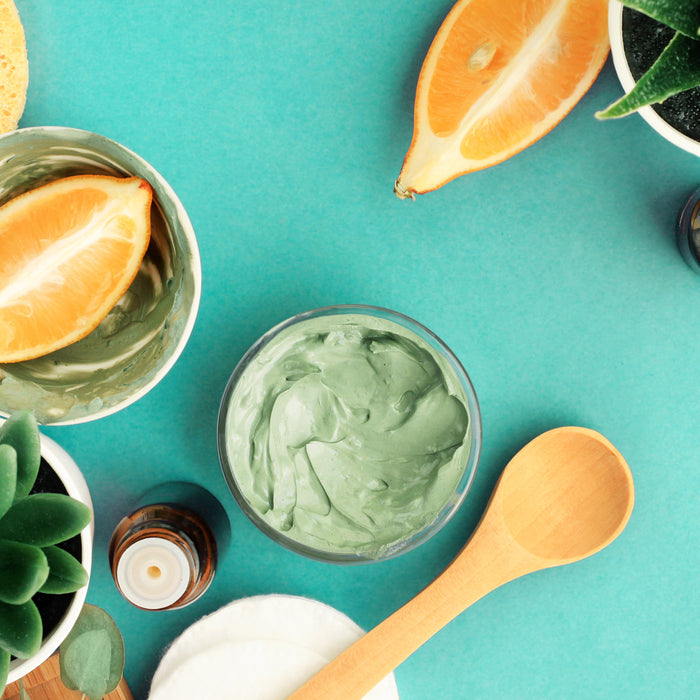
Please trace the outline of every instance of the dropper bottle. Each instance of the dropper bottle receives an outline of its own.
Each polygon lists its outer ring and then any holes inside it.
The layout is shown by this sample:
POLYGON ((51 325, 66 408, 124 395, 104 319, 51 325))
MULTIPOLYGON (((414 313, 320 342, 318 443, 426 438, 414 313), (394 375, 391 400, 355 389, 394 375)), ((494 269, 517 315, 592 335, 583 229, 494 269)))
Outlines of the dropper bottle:
POLYGON ((184 607, 200 597, 207 589, 214 578, 221 548, 228 544, 229 529, 228 520, 220 503, 207 491, 196 485, 185 482, 172 482, 150 490, 140 499, 143 504, 138 506, 119 522, 111 538, 109 552, 110 565, 115 584, 124 597, 135 606, 149 610, 166 610, 184 607))

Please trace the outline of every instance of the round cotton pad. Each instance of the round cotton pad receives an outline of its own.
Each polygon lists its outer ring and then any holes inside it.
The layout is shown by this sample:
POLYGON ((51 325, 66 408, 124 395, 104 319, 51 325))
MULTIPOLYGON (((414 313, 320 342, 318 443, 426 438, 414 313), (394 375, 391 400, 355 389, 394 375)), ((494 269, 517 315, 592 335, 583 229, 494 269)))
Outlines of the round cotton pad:
POLYGON ((308 649, 284 642, 266 640, 240 643, 225 643, 190 657, 152 690, 150 700, 170 700, 174 698, 199 697, 209 700, 227 700, 232 697, 248 700, 281 700, 291 694, 326 663, 326 659, 308 649))
MULTIPOLYGON (((157 669, 152 682, 149 700, 176 700, 194 697, 230 698, 233 688, 239 700, 283 700, 306 680, 361 636, 364 631, 345 615, 324 603, 301 597, 284 595, 266 595, 240 599, 197 621, 174 641, 166 652, 157 669), (217 688, 221 688, 223 694, 217 695, 217 688)), ((398 700, 398 690, 392 673, 366 696, 366 700, 398 700)))

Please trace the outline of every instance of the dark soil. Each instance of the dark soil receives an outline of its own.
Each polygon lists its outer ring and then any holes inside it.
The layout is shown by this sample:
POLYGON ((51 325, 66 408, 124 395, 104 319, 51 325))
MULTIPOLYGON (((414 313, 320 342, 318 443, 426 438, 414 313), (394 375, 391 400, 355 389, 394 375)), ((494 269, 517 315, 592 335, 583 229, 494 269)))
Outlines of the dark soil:
MULTIPOLYGON (((637 80, 655 61, 674 35, 673 30, 637 11, 623 8, 623 43, 632 75, 637 80)), ((700 86, 668 98, 662 103, 652 107, 661 117, 678 131, 695 140, 700 141, 700 86)))

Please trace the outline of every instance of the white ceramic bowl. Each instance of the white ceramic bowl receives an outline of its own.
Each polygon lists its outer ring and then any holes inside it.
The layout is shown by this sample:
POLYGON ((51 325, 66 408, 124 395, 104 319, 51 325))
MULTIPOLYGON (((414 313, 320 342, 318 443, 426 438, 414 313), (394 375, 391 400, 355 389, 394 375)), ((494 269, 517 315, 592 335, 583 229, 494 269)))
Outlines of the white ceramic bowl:
MULTIPOLYGON (((91 571, 94 531, 94 510, 87 484, 78 466, 65 450, 48 437, 41 435, 41 453, 44 460, 49 463, 66 488, 68 495, 87 505, 93 513, 93 521, 80 533, 81 549, 81 562, 89 576, 91 571)), ((7 683, 13 683, 37 667, 52 655, 67 636, 73 627, 81 611, 86 598, 88 588, 87 584, 73 595, 73 599, 60 622, 44 640, 37 654, 28 659, 14 659, 11 663, 7 683)))
MULTIPOLYGON (((609 6, 609 33, 614 67, 623 88, 626 94, 634 87, 635 81, 626 58, 623 42, 622 27, 624 6, 617 0, 611 0, 609 6)), ((667 122, 650 106, 646 106, 637 110, 640 116, 658 133, 670 142, 690 153, 700 157, 700 143, 696 141, 674 128, 667 122)))
POLYGON ((142 177, 153 188, 153 205, 151 211, 151 240, 139 273, 129 289, 103 322, 85 338, 67 347, 34 360, 0 365, 0 415, 6 415, 30 407, 40 424, 76 424, 108 415, 128 406, 153 388, 169 371, 183 350, 193 328, 201 296, 201 266, 196 238, 185 209, 169 185, 155 169, 139 156, 110 139, 82 130, 60 127, 35 127, 19 130, 0 136, 0 204, 28 190, 66 176, 88 174, 142 177))

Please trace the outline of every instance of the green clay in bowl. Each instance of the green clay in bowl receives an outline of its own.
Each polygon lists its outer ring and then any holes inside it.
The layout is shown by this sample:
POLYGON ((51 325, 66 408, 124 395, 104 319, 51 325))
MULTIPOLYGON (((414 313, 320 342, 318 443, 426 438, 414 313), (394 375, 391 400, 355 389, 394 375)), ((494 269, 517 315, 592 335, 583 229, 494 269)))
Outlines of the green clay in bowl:
POLYGON ((421 325, 395 312, 366 306, 340 306, 302 314, 271 330, 250 350, 233 373, 222 402, 219 427, 219 451, 224 474, 235 497, 248 517, 264 532, 288 548, 314 558, 341 563, 382 560, 412 549, 439 530, 462 503, 473 477, 480 449, 481 429, 477 399, 464 369, 443 343, 421 325))
POLYGON ((157 171, 137 155, 113 141, 89 132, 65 127, 33 127, 12 132, 0 137, 0 205, 26 191, 63 177, 84 174, 142 177, 153 188, 153 204, 151 210, 151 240, 139 272, 129 289, 95 330, 78 342, 37 359, 0 365, 0 415, 6 415, 30 407, 41 424, 72 424, 92 420, 118 411, 144 395, 164 377, 182 352, 194 325, 201 293, 201 268, 196 238, 187 214, 174 192, 157 171))

